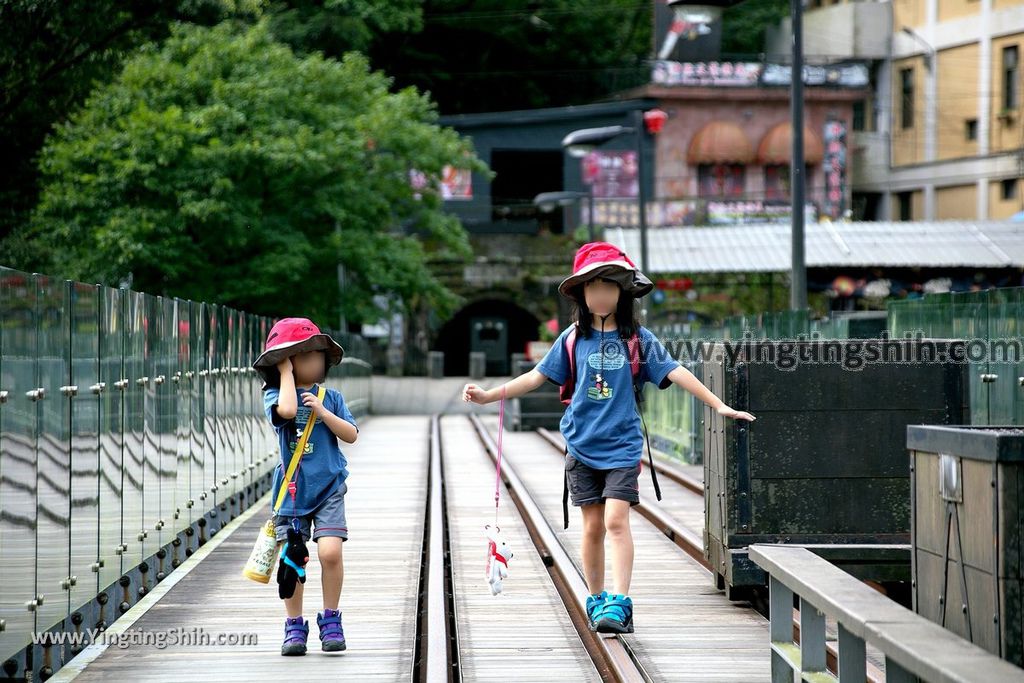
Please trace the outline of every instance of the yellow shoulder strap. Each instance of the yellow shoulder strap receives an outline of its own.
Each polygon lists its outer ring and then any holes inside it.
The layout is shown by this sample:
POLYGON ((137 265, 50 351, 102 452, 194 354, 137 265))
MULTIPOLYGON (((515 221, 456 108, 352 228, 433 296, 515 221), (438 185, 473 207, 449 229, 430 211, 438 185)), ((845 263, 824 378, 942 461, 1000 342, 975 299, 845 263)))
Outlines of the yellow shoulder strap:
MULTIPOLYGON (((276 514, 283 502, 288 488, 288 484, 292 479, 300 461, 316 420, 316 414, 311 412, 303 431, 300 437, 282 482, 274 507, 274 513, 276 514)), ((322 384, 318 390, 318 398, 322 403, 326 393, 326 388, 322 384)))

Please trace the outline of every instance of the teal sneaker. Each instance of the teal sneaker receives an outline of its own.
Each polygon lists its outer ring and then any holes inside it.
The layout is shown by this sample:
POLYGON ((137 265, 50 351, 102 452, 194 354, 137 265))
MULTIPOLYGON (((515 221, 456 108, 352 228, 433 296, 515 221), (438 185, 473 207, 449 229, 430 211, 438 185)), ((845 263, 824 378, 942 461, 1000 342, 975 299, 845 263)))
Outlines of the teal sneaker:
POLYGON ((608 596, 607 591, 602 591, 601 594, 588 596, 586 602, 586 609, 588 617, 588 624, 591 631, 595 630, 596 618, 603 609, 608 596))
POLYGON ((633 633, 633 605, 630 597, 622 595, 608 595, 603 608, 597 616, 595 626, 595 630, 600 633, 607 633, 618 634, 633 633))

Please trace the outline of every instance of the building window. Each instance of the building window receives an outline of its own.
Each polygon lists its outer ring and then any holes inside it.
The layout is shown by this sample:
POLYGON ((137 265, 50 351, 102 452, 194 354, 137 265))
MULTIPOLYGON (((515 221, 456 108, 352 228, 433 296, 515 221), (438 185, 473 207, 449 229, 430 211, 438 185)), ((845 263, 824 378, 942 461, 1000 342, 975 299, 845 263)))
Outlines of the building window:
POLYGON ((1003 110, 1009 110, 1018 109, 1019 103, 1019 53, 1017 45, 1002 48, 1002 78, 1003 110))
POLYGON ((864 100, 860 100, 853 103, 852 120, 852 129, 855 131, 862 131, 866 130, 865 123, 865 114, 866 104, 864 100))
POLYGON ((897 194, 898 204, 898 218, 902 221, 908 221, 912 220, 912 192, 902 192, 897 194))
POLYGON ((741 198, 745 191, 745 167, 740 164, 701 164, 698 168, 699 192, 701 198, 717 199, 722 198, 741 198))
POLYGON ((972 141, 977 140, 977 119, 969 119, 965 121, 965 135, 967 140, 972 141))
POLYGON ((908 130, 914 126, 914 101, 915 97, 914 76, 914 68, 905 68, 900 70, 901 98, 901 127, 908 130))
POLYGON ((1006 201, 1017 199, 1017 193, 1018 179, 1014 178, 1002 180, 1000 184, 1001 186, 1001 200, 1006 201))
POLYGON ((561 150, 495 149, 491 151, 490 166, 496 175, 491 184, 491 221, 504 227, 502 231, 516 232, 542 226, 553 233, 563 233, 563 211, 541 214, 533 203, 533 197, 542 192, 562 190, 563 186, 563 172, 564 156, 561 150))
MULTIPOLYGON (((771 164, 764 167, 764 182, 765 192, 764 199, 769 200, 786 200, 790 199, 791 177, 789 164, 771 164)), ((805 188, 810 191, 811 166, 805 164, 805 188)))

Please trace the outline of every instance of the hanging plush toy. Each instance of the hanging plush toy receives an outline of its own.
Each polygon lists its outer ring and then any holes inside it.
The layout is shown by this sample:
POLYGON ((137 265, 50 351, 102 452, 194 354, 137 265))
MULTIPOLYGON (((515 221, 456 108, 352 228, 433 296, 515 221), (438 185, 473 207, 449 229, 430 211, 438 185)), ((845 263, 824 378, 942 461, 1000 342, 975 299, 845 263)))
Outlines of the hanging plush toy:
POLYGON ((499 528, 487 525, 485 529, 488 541, 488 546, 486 570, 486 576, 492 595, 496 595, 502 591, 502 580, 508 577, 508 561, 514 556, 507 542, 502 535, 499 528))
POLYGON ((278 570, 279 598, 284 599, 291 598, 294 594, 297 583, 306 583, 306 573, 304 568, 309 559, 308 552, 301 533, 298 529, 293 526, 288 529, 286 542, 281 549, 279 557, 280 561, 278 570))

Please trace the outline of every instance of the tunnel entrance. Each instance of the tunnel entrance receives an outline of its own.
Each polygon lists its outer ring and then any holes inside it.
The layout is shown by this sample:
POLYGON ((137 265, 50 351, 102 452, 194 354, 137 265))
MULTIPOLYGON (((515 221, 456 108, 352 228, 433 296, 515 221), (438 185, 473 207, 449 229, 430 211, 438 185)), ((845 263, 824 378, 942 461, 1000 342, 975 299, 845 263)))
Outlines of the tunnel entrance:
POLYGON ((471 351, 482 351, 487 355, 486 372, 488 376, 508 375, 511 371, 511 353, 524 353, 528 342, 537 340, 540 322, 536 316, 514 303, 498 299, 483 299, 466 305, 441 328, 433 348, 445 354, 444 373, 449 376, 463 376, 469 374, 469 355, 471 351))

